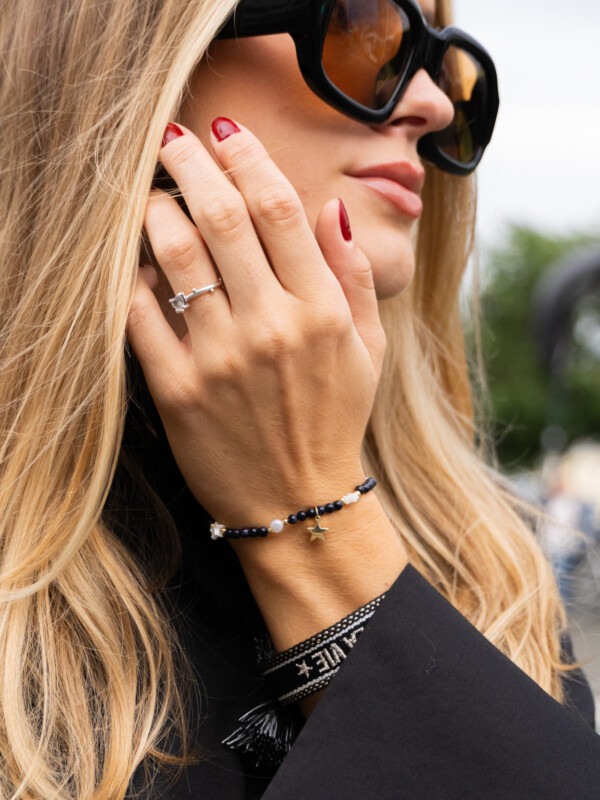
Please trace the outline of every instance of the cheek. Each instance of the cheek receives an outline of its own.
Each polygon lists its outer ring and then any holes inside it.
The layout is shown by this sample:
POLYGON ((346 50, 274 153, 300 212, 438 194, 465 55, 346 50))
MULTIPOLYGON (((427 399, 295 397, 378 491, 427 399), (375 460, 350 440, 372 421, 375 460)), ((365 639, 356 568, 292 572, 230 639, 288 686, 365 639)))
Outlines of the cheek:
POLYGON ((297 64, 295 47, 290 37, 283 34, 232 41, 217 41, 212 43, 207 57, 199 64, 190 80, 190 94, 181 110, 182 120, 209 122, 218 115, 238 118, 267 144, 267 140, 287 135, 285 122, 293 110, 295 116, 301 117, 313 103, 315 98, 304 82, 297 64), (286 107, 286 97, 294 100, 286 107))
POLYGON ((327 166, 333 168, 331 156, 347 125, 342 118, 308 88, 299 70, 293 41, 286 35, 275 35, 236 41, 218 41, 211 44, 210 55, 199 64, 189 82, 190 91, 180 110, 181 122, 191 128, 205 144, 209 143, 210 122, 217 116, 231 117, 246 125, 261 141, 275 162, 292 182, 303 199, 310 202, 314 186, 327 179, 327 166))

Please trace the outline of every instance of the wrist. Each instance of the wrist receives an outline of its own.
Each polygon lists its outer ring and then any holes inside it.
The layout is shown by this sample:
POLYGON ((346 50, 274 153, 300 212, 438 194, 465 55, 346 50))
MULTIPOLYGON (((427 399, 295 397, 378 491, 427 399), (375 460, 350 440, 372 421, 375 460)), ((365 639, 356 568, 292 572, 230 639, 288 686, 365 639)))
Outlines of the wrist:
POLYGON ((211 527, 212 538, 227 538, 234 547, 246 544, 258 544, 258 539, 268 539, 268 547, 276 547, 280 541, 291 537, 300 529, 306 530, 311 525, 315 526, 317 516, 323 525, 360 499, 375 488, 376 479, 366 476, 360 464, 358 468, 346 469, 342 478, 336 480, 331 478, 299 482, 301 488, 285 493, 273 488, 272 492, 277 504, 267 507, 254 504, 251 512, 232 506, 211 527), (280 512, 285 507, 285 513, 280 512))
POLYGON ((387 590, 408 563, 407 554, 399 534, 391 524, 374 492, 369 492, 357 503, 330 516, 330 529, 325 535, 325 541, 310 541, 310 536, 301 530, 293 531, 278 547, 253 549, 252 544, 263 545, 267 540, 243 541, 244 548, 235 548, 250 588, 278 651, 285 649, 329 626, 387 590))

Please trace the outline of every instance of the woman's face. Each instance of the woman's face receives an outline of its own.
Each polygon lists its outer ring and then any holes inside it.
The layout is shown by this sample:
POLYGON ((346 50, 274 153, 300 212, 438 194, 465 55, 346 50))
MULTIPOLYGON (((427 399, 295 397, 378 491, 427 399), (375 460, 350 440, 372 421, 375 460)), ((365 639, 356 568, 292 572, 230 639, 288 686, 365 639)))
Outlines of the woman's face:
MULTIPOLYGON (((352 120, 326 104, 308 88, 299 70, 293 41, 287 34, 236 40, 217 40, 211 45, 209 56, 198 65, 190 82, 190 95, 181 109, 180 120, 202 140, 210 151, 209 134, 211 121, 218 116, 229 117, 247 126, 263 143, 276 163, 298 192, 313 231, 321 208, 330 198, 341 197, 347 209, 354 239, 371 260, 378 299, 392 297, 404 289, 414 273, 412 234, 420 212, 418 196, 405 194, 396 204, 373 188, 373 182, 355 175, 380 165, 393 165, 401 171, 407 171, 417 185, 425 173, 417 153, 417 142, 426 133, 446 127, 454 117, 452 105, 423 69, 416 74, 390 119, 384 125, 371 125, 352 120)), ((425 15, 433 19, 435 0, 421 0, 420 5, 425 15)))

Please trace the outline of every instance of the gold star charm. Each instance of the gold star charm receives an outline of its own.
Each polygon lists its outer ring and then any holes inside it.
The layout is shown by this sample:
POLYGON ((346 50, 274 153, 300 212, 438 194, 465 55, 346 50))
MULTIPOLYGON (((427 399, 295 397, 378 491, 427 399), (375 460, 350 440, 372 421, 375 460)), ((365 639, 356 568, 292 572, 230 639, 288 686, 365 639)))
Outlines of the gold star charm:
POLYGON ((307 529, 311 534, 310 542, 317 540, 325 541, 323 534, 329 530, 329 529, 320 526, 320 517, 317 512, 316 517, 316 522, 314 526, 307 529))

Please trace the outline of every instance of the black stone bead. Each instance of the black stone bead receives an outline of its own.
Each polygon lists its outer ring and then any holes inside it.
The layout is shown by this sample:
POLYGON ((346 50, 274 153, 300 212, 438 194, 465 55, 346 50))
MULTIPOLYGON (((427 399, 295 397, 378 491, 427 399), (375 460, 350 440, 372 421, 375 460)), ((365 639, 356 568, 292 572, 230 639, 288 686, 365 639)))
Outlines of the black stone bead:
POLYGON ((317 513, 315 507, 312 507, 306 510, 306 512, 307 516, 311 518, 315 518, 317 513))
POLYGON ((325 506, 323 505, 318 507, 317 506, 319 515, 324 515, 326 512, 325 506))
POLYGON ((291 514, 291 515, 288 516, 288 523, 292 525, 297 523, 298 519, 296 515, 291 514))
POLYGON ((263 526, 259 528, 259 532, 260 536, 264 536, 263 537, 268 535, 268 527, 264 526, 263 526))
POLYGON ((237 538, 236 534, 238 533, 237 529, 233 528, 229 528, 228 531, 231 538, 237 538))
POLYGON ((358 486, 357 485, 356 489, 360 494, 364 494, 366 490, 366 488, 364 484, 362 484, 358 486))
POLYGON ((251 531, 247 528, 243 528, 245 529, 241 529, 241 536, 245 538, 249 536, 250 532, 251 531))
POLYGON ((339 510, 343 508, 344 504, 342 500, 338 500, 334 501, 333 505, 336 510, 339 510))
POLYGON ((334 503, 327 503, 325 507, 325 513, 331 513, 335 511, 335 507, 334 503))
POLYGON ((253 538, 254 537, 258 535, 258 530, 256 527, 252 527, 251 529, 250 527, 250 534, 253 538))
POLYGON ((304 521, 307 517, 307 512, 303 510, 297 512, 296 516, 299 521, 304 521))

